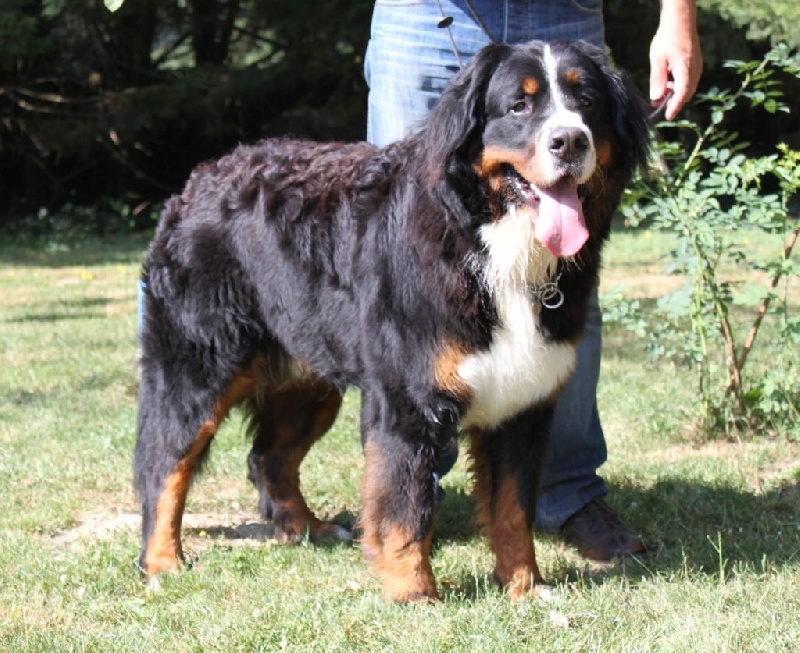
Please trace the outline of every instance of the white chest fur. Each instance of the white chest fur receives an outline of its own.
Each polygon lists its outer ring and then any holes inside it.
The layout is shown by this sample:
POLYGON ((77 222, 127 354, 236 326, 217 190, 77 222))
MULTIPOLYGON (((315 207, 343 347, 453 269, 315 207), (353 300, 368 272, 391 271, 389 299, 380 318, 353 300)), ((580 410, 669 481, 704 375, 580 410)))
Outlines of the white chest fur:
POLYGON ((547 250, 535 241, 533 233, 533 217, 529 208, 512 208, 508 214, 496 222, 482 228, 481 236, 488 250, 488 264, 483 272, 484 278, 493 295, 498 315, 498 324, 493 331, 491 348, 466 357, 458 367, 459 375, 472 391, 472 402, 462 421, 464 427, 493 428, 527 407, 552 395, 567 379, 575 364, 575 348, 572 344, 546 342, 540 330, 539 319, 532 302, 530 289, 546 280, 558 261, 547 250))

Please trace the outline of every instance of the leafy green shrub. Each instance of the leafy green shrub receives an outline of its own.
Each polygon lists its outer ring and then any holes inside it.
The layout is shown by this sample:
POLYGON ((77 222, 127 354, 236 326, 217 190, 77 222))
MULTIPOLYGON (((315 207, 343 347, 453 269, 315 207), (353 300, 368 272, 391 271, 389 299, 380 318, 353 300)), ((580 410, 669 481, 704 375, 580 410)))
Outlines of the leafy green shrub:
POLYGON ((695 369, 702 408, 698 426, 706 433, 779 432, 791 437, 800 437, 800 317, 792 312, 790 285, 800 277, 800 267, 791 257, 800 227, 790 207, 800 188, 800 154, 781 144, 775 151, 757 157, 743 154, 750 145, 727 127, 732 113, 747 110, 752 120, 790 110, 785 106, 776 72, 800 77, 800 67, 786 47, 776 46, 760 61, 727 63, 742 81, 736 90, 712 89, 697 99, 708 106, 710 121, 706 128, 685 119, 661 127, 678 130, 680 138, 659 145, 657 174, 642 180, 631 193, 624 211, 627 221, 635 225, 646 221, 651 227, 674 234, 675 246, 669 270, 684 279, 681 287, 660 297, 651 311, 640 304, 612 297, 606 319, 617 320, 646 338, 652 356, 676 358, 695 369), (746 285, 740 277, 766 279, 762 286, 746 285), (769 239, 783 241, 778 251, 762 244, 769 239), (755 241, 754 246, 742 247, 743 234, 755 241))
POLYGON ((800 8, 795 0, 749 0, 745 1, 717 0, 699 0, 698 4, 699 8, 713 14, 718 14, 733 24, 747 28, 748 38, 755 40, 768 40, 774 43, 787 42, 796 48, 800 43, 798 37, 797 22, 800 18, 800 8))

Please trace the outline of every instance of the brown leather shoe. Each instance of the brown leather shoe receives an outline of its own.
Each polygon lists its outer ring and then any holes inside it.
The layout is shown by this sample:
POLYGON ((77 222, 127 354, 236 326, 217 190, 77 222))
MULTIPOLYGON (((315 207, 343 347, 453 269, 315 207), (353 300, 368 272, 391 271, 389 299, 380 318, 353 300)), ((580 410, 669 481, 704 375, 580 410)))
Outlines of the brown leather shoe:
POLYGON ((640 536, 625 526, 603 498, 598 498, 587 504, 567 520, 560 530, 567 541, 576 546, 583 556, 589 559, 599 561, 607 561, 617 556, 623 556, 646 553, 646 548, 640 536))

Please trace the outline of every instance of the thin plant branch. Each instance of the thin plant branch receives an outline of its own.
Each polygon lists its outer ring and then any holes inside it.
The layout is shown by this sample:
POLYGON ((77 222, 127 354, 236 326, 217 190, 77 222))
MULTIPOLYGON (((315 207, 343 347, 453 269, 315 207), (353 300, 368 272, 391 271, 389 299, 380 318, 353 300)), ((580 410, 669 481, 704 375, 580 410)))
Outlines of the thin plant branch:
MULTIPOLYGON (((774 295, 774 291, 783 275, 783 269, 777 271, 770 282, 768 291, 762 301, 753 324, 736 363, 738 370, 741 371, 745 364, 749 354, 754 344, 762 322, 767 313, 769 306, 774 295)), ((796 225, 790 235, 784 250, 783 260, 788 260, 796 243, 800 229, 800 225, 796 225)), ((735 389, 732 381, 727 388, 726 395, 735 389)))

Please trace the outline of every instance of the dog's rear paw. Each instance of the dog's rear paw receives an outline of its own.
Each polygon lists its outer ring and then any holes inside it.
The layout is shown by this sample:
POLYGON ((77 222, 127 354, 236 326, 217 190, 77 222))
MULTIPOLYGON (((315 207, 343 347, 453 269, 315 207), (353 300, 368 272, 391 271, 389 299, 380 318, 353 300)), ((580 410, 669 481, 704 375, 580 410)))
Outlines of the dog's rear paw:
POLYGON ((289 544, 302 542, 307 539, 314 543, 349 542, 353 540, 353 534, 348 528, 332 522, 316 520, 312 523, 292 526, 284 524, 276 529, 276 538, 279 542, 289 544))
POLYGON ((349 542, 353 540, 353 535, 351 531, 343 526, 332 522, 321 521, 311 528, 309 534, 310 539, 314 542, 349 542))

